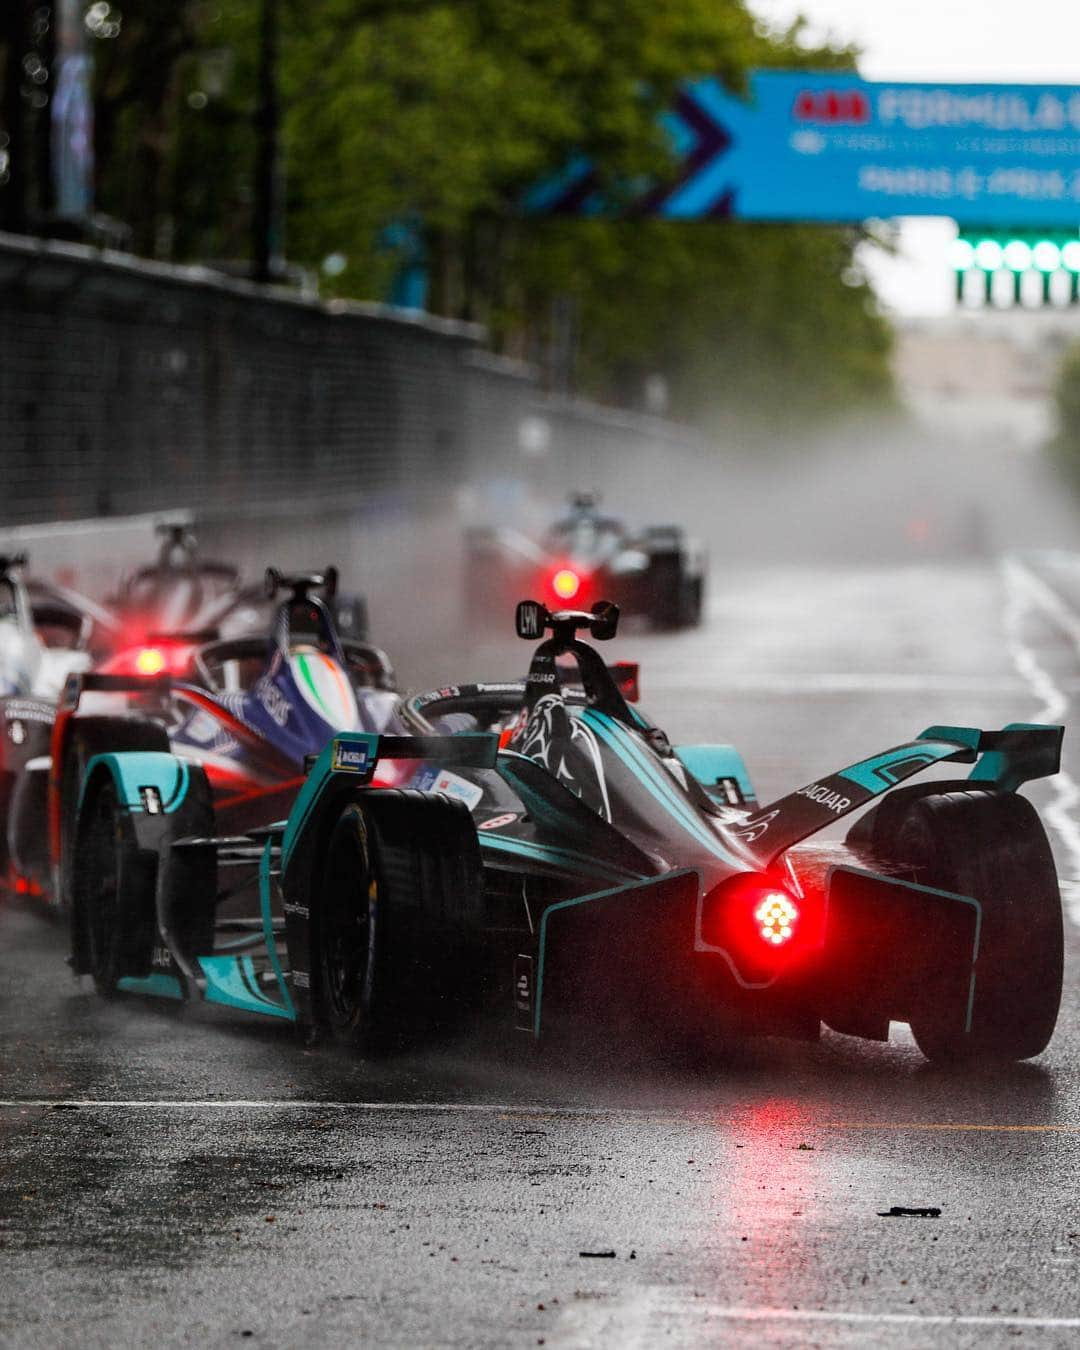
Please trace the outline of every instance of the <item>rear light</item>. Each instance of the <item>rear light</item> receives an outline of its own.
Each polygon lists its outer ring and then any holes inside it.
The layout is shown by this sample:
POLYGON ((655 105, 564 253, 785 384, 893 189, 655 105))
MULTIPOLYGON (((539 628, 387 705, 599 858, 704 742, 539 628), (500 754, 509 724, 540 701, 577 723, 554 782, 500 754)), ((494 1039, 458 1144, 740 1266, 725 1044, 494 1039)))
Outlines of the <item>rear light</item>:
MULTIPOLYGON (((772 877, 758 873, 744 873, 722 882, 706 894, 702 903, 700 937, 705 946, 725 951, 743 974, 752 979, 771 977, 815 946, 816 923, 813 914, 807 915, 805 901, 772 877)), ((812 911, 820 908, 810 905, 812 911)))
POLYGON ((798 919, 798 908, 789 896, 779 891, 772 891, 764 896, 752 915, 758 927, 759 936, 766 942, 778 948, 792 939, 798 919))
POLYGON ((159 648, 153 647, 140 648, 135 657, 134 664, 136 672, 141 675, 150 676, 161 674, 166 666, 166 660, 164 654, 159 648))
POLYGON ((564 567, 555 573, 552 582, 553 590, 560 599, 568 600, 577 595, 581 585, 581 581, 577 573, 570 569, 564 567))

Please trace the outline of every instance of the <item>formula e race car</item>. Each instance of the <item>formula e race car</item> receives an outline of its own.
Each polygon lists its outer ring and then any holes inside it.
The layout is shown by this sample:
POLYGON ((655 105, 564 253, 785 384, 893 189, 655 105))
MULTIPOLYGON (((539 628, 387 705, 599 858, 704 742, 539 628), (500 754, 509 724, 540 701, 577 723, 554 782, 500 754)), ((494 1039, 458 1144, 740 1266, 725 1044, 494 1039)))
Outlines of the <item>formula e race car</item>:
POLYGON ((600 514, 597 497, 584 493, 571 496, 569 514, 555 522, 539 541, 511 529, 473 529, 466 538, 465 592, 469 613, 504 614, 522 593, 540 593, 550 606, 587 608, 603 596, 612 596, 626 614, 645 616, 656 629, 698 626, 703 616, 706 561, 703 548, 678 526, 663 526, 634 531, 618 519, 600 514))
MULTIPOLYGON (((203 556, 189 521, 160 522, 155 528, 161 540, 156 562, 140 567, 125 578, 117 592, 106 601, 121 627, 123 649, 131 653, 152 644, 153 633, 214 632, 222 637, 237 637, 264 629, 273 614, 262 586, 245 585, 239 566, 203 556)), ((366 600, 360 596, 339 594, 336 569, 329 569, 324 602, 329 606, 341 637, 365 641, 368 627, 366 600)), ((186 675, 188 671, 170 666, 169 673, 186 675)), ((173 648, 166 654, 172 657, 181 655, 173 648)))
POLYGON ((93 648, 111 640, 116 625, 108 612, 78 594, 38 578, 25 578, 23 574, 28 561, 25 553, 0 555, 0 697, 56 698, 69 674, 89 668, 93 657, 93 648))
POLYGON ((173 754, 140 752, 100 755, 86 765, 75 836, 73 961, 106 994, 123 991, 208 1000, 273 1016, 371 1051, 437 1032, 487 1007, 501 1007, 532 1037, 584 1029, 664 1046, 710 1046, 720 1032, 751 1031, 813 1039, 823 1023, 850 1035, 887 1040, 890 1020, 909 1022, 924 1054, 941 1061, 1016 1060, 1039 1054, 1053 1033, 1062 983, 1062 914, 1053 860, 1039 818, 1017 787, 1058 770, 1062 728, 1018 725, 995 732, 944 726, 815 781, 763 807, 757 804, 741 758, 730 746, 673 746, 626 698, 596 650, 577 634, 604 640, 616 633, 617 608, 555 612, 529 600, 518 606, 517 633, 540 642, 525 683, 454 686, 409 701, 406 712, 415 737, 339 733, 322 751, 286 819, 240 838, 209 833, 209 786, 204 775, 173 754), (259 914, 241 931, 221 917, 232 868, 259 868, 259 914), (382 790, 372 780, 381 757, 417 761, 413 788, 382 790), (951 762, 974 765, 967 779, 900 786, 921 770, 951 762), (804 841, 865 806, 845 842, 812 849, 804 841))
MULTIPOLYGON (((99 754, 134 751, 175 757, 207 787, 212 814, 230 831, 242 831, 275 820, 291 803, 303 781, 304 763, 336 730, 383 730, 396 724, 398 703, 392 667, 380 649, 340 637, 319 591, 327 589, 327 574, 288 576, 268 570, 266 594, 288 593, 277 609, 271 633, 191 644, 189 634, 179 637, 189 678, 177 679, 158 663, 147 670, 136 661, 72 676, 58 705, 40 704, 36 721, 8 718, 0 749, 3 772, 10 780, 7 843, 10 885, 17 891, 39 894, 62 908, 69 903, 74 819, 85 765, 99 754)), ((159 635, 158 647, 139 650, 154 652, 169 643, 159 635)))

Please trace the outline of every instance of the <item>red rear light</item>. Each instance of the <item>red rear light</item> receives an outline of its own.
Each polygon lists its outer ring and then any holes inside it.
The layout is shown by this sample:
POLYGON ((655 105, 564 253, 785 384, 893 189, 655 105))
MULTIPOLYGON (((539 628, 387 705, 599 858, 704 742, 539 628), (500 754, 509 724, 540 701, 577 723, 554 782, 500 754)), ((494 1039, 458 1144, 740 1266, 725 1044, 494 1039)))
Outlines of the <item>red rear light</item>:
POLYGON ((765 894, 753 913, 753 918, 758 927, 758 932, 762 940, 778 948, 791 940, 794 935, 799 915, 798 909, 793 900, 785 893, 777 890, 765 894))
POLYGON ((703 899, 700 935, 705 945, 727 952, 743 974, 752 979, 771 977, 814 946, 816 925, 813 914, 807 915, 805 902, 775 879, 759 873, 746 873, 730 878, 713 888, 703 899))
POLYGON ((157 675, 163 672, 166 666, 165 654, 157 647, 144 647, 139 650, 134 659, 135 670, 139 675, 150 676, 157 675))
POLYGON ((562 568, 555 573, 551 583, 555 593, 560 599, 567 600, 572 599, 579 591, 581 584, 581 580, 577 573, 568 568, 562 568))

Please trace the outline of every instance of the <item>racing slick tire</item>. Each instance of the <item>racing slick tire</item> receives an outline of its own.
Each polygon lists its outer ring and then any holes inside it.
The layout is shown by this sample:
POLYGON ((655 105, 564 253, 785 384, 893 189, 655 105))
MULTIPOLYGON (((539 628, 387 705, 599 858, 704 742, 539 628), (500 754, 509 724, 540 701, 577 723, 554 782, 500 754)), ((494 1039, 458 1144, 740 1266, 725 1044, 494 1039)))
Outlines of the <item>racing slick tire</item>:
POLYGON ((95 755, 110 752, 147 751, 169 751, 168 736, 163 727, 147 719, 92 716, 74 719, 65 743, 60 778, 61 844, 59 875, 57 881, 57 899, 62 909, 70 909, 72 902, 72 860, 75 836, 75 825, 81 788, 87 764, 95 755))
POLYGON ((683 604, 682 621, 684 627, 699 627, 702 621, 704 604, 704 579, 700 576, 684 579, 682 591, 683 604))
POLYGON ((80 965, 91 973, 97 992, 106 998, 116 996, 118 980, 128 975, 144 975, 149 971, 155 932, 155 858, 137 848, 131 816, 121 806, 112 779, 102 776, 79 812, 77 827, 77 846, 80 863, 72 889, 73 944, 82 957, 80 965))
POLYGON ((314 922, 313 990, 317 1023, 337 1041, 368 1056, 388 1053, 450 1024, 478 990, 480 979, 472 953, 482 890, 482 869, 474 824, 464 804, 442 796, 389 790, 345 803, 329 831, 314 922))
POLYGON ((918 883, 978 899, 982 910, 970 1031, 944 1023, 933 1006, 928 1004, 912 1017, 911 1028, 920 1050, 929 1060, 956 1065, 1015 1061, 1035 1057, 1047 1046, 1056 1024, 1063 982, 1063 919, 1055 866, 1043 825, 1029 800, 1012 793, 948 784, 949 791, 916 795, 899 804, 888 823, 888 836, 876 829, 875 851, 890 866, 918 883))
POLYGON ((676 555, 660 555, 653 560, 650 570, 650 584, 651 601, 650 620, 655 630, 672 631, 685 625, 687 605, 681 559, 676 555))

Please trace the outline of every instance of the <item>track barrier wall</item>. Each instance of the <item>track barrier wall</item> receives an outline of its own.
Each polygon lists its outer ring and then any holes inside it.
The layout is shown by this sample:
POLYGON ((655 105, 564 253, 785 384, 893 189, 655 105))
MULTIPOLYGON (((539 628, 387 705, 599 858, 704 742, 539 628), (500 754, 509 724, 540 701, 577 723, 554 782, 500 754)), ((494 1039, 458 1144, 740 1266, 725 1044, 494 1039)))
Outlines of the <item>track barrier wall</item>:
MULTIPOLYGON (((0 234, 0 547, 26 547, 34 568, 100 596, 155 550, 151 526, 158 517, 193 519, 205 550, 234 558, 255 576, 268 561, 287 567, 338 562, 347 581, 372 594, 374 616, 436 577, 457 595, 463 526, 497 519, 527 528, 544 518, 573 489, 599 489, 613 502, 656 499, 655 466, 681 461, 687 469, 712 450, 699 436, 656 419, 620 414, 587 402, 546 396, 536 369, 488 354, 480 327, 372 305, 341 302, 262 288, 202 268, 167 266, 87 247, 0 234)), ((434 612, 449 623, 446 605, 434 612)))

